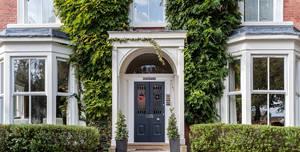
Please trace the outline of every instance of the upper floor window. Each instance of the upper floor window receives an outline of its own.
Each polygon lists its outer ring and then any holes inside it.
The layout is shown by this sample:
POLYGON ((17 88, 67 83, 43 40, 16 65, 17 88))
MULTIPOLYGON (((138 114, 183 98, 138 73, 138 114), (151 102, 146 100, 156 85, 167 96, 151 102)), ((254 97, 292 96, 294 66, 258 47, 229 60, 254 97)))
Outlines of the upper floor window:
POLYGON ((164 0, 134 0, 133 5, 133 9, 132 14, 133 14, 132 18, 133 22, 134 25, 147 24, 160 24, 165 23, 165 13, 164 0))
POLYGON ((57 19, 54 12, 53 0, 19 0, 19 7, 20 5, 18 12, 19 10, 19 22, 27 24, 43 24, 56 23, 57 21, 57 19))
POLYGON ((246 22, 249 21, 273 21, 274 11, 273 12, 274 4, 274 0, 245 0, 244 5, 244 19, 246 22))

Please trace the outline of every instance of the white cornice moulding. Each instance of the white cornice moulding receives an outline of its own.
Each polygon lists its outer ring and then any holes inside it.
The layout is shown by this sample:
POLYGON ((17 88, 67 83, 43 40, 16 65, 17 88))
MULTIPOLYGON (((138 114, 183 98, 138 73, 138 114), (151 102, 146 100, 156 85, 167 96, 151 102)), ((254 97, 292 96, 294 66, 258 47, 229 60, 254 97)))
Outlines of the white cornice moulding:
POLYGON ((300 37, 297 35, 273 35, 267 34, 265 35, 246 35, 240 36, 229 38, 230 39, 226 42, 229 44, 237 43, 242 41, 251 40, 293 40, 300 41, 300 37))
POLYGON ((58 38, 44 37, 46 38, 40 37, 33 37, 35 38, 29 37, 7 37, 5 38, 0 38, 0 44, 2 44, 4 42, 55 42, 67 45, 72 45, 72 43, 70 41, 58 38))
POLYGON ((51 28, 58 29, 63 25, 60 23, 55 23, 51 24, 9 24, 8 23, 7 28, 51 28))
POLYGON ((278 25, 276 26, 281 25, 288 25, 292 26, 295 24, 291 21, 285 21, 283 22, 242 22, 241 26, 267 26, 278 25))

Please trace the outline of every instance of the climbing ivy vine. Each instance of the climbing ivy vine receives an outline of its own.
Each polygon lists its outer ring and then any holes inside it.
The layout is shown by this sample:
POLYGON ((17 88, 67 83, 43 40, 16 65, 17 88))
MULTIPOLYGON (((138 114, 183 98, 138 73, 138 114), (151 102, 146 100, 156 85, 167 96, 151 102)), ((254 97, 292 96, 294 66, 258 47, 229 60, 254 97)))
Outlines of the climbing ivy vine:
POLYGON ((228 74, 227 63, 229 56, 226 51, 227 40, 233 30, 239 26, 240 22, 240 15, 238 7, 238 0, 168 0, 166 11, 168 21, 172 30, 187 30, 187 37, 186 48, 184 49, 185 67, 185 75, 186 121, 190 124, 212 122, 217 120, 216 103, 221 97, 223 93, 223 81, 228 74))
MULTIPOLYGON (((88 124, 98 127, 101 135, 107 135, 102 137, 101 137, 104 142, 109 143, 110 139, 109 139, 111 131, 111 96, 112 92, 111 75, 112 71, 111 67, 112 47, 108 40, 108 35, 107 31, 119 31, 128 30, 129 21, 128 17, 129 7, 133 0, 55 0, 54 2, 57 12, 63 24, 62 30, 67 33, 73 44, 73 48, 74 52, 71 58, 70 62, 77 67, 78 77, 81 82, 84 89, 81 93, 85 104, 86 115, 88 124)), ((107 149, 108 144, 104 144, 105 146, 101 145, 103 149, 107 149)))

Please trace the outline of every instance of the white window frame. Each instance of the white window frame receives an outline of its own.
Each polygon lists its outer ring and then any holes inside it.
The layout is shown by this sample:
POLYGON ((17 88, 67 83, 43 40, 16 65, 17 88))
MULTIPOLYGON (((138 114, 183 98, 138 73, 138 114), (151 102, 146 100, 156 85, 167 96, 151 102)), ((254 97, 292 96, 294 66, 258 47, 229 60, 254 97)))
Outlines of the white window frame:
MULTIPOLYGON (((232 73, 229 73, 228 78, 228 83, 227 81, 228 89, 228 94, 227 96, 228 100, 227 98, 228 102, 228 122, 231 123, 235 124, 237 123, 235 119, 235 122, 232 122, 232 119, 234 119, 230 116, 233 116, 230 114, 236 111, 232 111, 234 110, 230 108, 232 103, 230 101, 230 97, 235 96, 240 96, 238 95, 242 96, 241 87, 242 87, 241 84, 241 79, 240 82, 240 89, 239 91, 233 90, 235 91, 231 91, 230 88, 232 84, 229 83, 233 82, 229 79, 231 78, 230 75, 232 73)), ((240 56, 238 57, 233 57, 234 62, 235 60, 239 60, 240 61, 239 63, 241 68, 241 57, 240 56)), ((230 64, 228 64, 229 70, 230 70, 231 66, 230 68, 230 64)), ((240 79, 241 77, 241 69, 240 70, 240 79)), ((242 110, 242 107, 241 108, 242 110)))
MULTIPOLYGON (((245 21, 244 12, 245 5, 244 0, 239 2, 240 12, 242 15, 242 24, 245 25, 258 25, 256 24, 262 25, 285 24, 284 22, 283 20, 284 4, 284 0, 273 0, 273 21, 250 21, 245 21)), ((258 20, 259 20, 259 13, 258 14, 258 20)), ((289 23, 285 23, 287 24, 291 24, 289 23)), ((259 7, 258 10, 259 11, 259 7)))
MULTIPOLYGON (((27 0, 18 0, 17 3, 17 25, 13 24, 9 24, 8 27, 55 27, 59 28, 61 25, 60 19, 56 16, 56 22, 54 23, 43 23, 31 24, 27 23, 27 21, 25 20, 27 20, 25 16, 26 16, 27 5, 26 4, 28 3, 24 2, 27 0)), ((42 10, 42 7, 41 8, 42 10)))
POLYGON ((134 21, 134 0, 133 1, 133 2, 130 6, 130 10, 129 14, 130 24, 131 27, 141 28, 154 27, 165 27, 167 26, 166 15, 166 0, 163 0, 163 4, 164 8, 163 10, 164 22, 161 23, 157 22, 152 22, 136 23, 134 21))
MULTIPOLYGON (((39 57, 29 56, 25 56, 23 57, 11 57, 11 68, 12 70, 10 71, 12 76, 12 93, 11 100, 13 106, 14 102, 13 100, 14 96, 28 96, 29 98, 29 112, 28 123, 31 124, 31 119, 32 121, 31 114, 31 96, 45 96, 47 100, 47 82, 48 78, 47 73, 48 73, 47 69, 47 57, 39 57), (45 86, 44 91, 32 92, 30 89, 31 85, 30 84, 31 80, 30 73, 30 61, 29 64, 29 68, 28 66, 29 74, 28 72, 29 76, 28 82, 29 84, 28 92, 16 92, 15 89, 15 81, 14 67, 14 60, 31 60, 33 59, 37 59, 44 60, 45 62, 45 86)), ((50 111, 46 110, 46 121, 44 122, 46 125, 47 121, 47 117, 49 116, 49 112, 50 111)), ((48 104, 46 104, 46 109, 48 109, 48 104)), ((15 123, 14 121, 15 119, 13 115, 13 122, 15 123)), ((13 114, 14 112, 15 108, 14 110, 13 108, 13 114)), ((45 102, 48 103, 48 101, 45 102)))
POLYGON ((4 105, 3 101, 4 95, 4 84, 3 82, 4 78, 3 80, 4 76, 4 62, 2 58, 0 61, 0 98, 2 98, 2 102, 0 99, 0 124, 2 124, 3 120, 3 113, 4 111, 3 112, 4 105))
MULTIPOLYGON (((55 90, 56 94, 55 99, 56 103, 55 104, 55 109, 57 106, 56 107, 57 103, 57 97, 65 97, 67 98, 67 102, 68 106, 67 107, 67 113, 66 111, 67 115, 69 111, 70 98, 71 94, 70 93, 70 76, 71 68, 70 64, 68 64, 67 59, 63 58, 61 58, 57 57, 56 60, 56 64, 55 62, 56 66, 56 92, 55 90), (57 87, 58 85, 58 74, 59 70, 57 64, 58 66, 58 61, 65 62, 70 66, 69 67, 68 82, 68 91, 66 92, 59 92, 57 87)), ((56 122, 55 122, 57 125, 57 118, 58 118, 56 114, 56 111, 55 114, 55 118, 56 122)), ((66 121, 67 119, 66 125, 68 125, 68 117, 66 114, 66 121)), ((57 109, 56 110, 57 112, 57 109)))
MULTIPOLYGON (((285 96, 285 102, 284 106, 287 107, 286 104, 288 102, 287 99, 287 83, 288 78, 287 71, 288 65, 287 60, 287 56, 285 55, 252 55, 251 58, 251 85, 251 92, 250 97, 251 103, 249 108, 251 109, 251 124, 252 122, 252 95, 267 95, 267 125, 270 125, 270 118, 269 114, 270 110, 269 105, 270 100, 269 102, 270 95, 276 94, 285 96), (270 90, 270 58, 283 58, 284 60, 284 89, 282 90, 270 90), (254 90, 253 86, 254 82, 253 76, 254 58, 267 58, 267 89, 265 90, 254 90)), ((284 119, 286 124, 287 117, 286 112, 286 108, 284 112, 285 114, 284 119)))

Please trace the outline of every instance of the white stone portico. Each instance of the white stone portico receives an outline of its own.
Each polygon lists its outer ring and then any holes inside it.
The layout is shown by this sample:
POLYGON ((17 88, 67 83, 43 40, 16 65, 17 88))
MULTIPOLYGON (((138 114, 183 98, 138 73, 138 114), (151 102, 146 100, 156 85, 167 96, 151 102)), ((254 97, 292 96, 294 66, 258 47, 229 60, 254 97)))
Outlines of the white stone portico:
POLYGON ((113 31, 109 33, 111 39, 121 39, 128 40, 125 42, 113 42, 112 65, 112 142, 112 146, 115 146, 115 134, 117 115, 118 111, 122 111, 126 117, 129 133, 129 138, 128 140, 129 144, 136 143, 135 134, 135 97, 135 83, 138 82, 153 83, 158 82, 164 84, 163 102, 164 108, 164 138, 163 143, 168 143, 167 131, 169 112, 170 114, 169 108, 174 107, 177 118, 181 144, 185 145, 184 130, 184 57, 183 50, 186 36, 186 32, 182 31, 135 31, 133 32, 129 31, 123 32, 113 31), (147 63, 147 56, 156 55, 155 49, 152 47, 154 46, 147 41, 135 41, 132 39, 139 39, 139 38, 155 40, 163 51, 162 56, 171 69, 167 69, 173 72, 171 73, 130 73, 126 72, 130 64, 136 59, 142 60, 143 54, 147 63))

